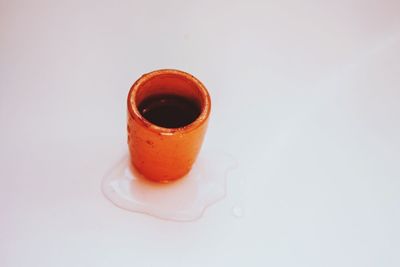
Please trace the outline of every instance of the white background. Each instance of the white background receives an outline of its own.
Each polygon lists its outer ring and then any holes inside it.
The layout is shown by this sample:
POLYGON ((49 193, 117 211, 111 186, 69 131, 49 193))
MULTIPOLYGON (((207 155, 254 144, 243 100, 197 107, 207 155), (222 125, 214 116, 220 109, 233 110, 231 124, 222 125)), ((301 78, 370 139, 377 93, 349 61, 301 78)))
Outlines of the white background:
POLYGON ((278 1, 24 1, 0 0, 0 266, 317 266, 400 266, 400 2, 396 0, 278 1), (158 68, 177 68, 194 74, 209 88, 213 102, 212 119, 204 146, 222 150, 233 155, 239 164, 229 178, 227 197, 207 210, 200 220, 188 223, 165 221, 119 209, 106 200, 100 190, 100 182, 105 173, 119 158, 126 145, 125 122, 127 93, 132 83, 142 74, 158 68), (243 217, 232 216, 239 208, 243 217))

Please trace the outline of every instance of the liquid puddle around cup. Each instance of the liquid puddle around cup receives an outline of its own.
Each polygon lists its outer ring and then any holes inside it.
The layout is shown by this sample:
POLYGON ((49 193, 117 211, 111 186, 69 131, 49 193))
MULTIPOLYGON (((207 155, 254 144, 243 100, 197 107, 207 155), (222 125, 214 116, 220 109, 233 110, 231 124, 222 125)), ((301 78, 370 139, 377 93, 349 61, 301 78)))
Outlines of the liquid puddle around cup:
POLYGON ((197 160, 189 174, 182 178, 176 181, 168 183, 158 183, 147 180, 131 167, 129 155, 124 156, 106 175, 102 182, 102 190, 107 199, 117 206, 128 211, 137 212, 146 214, 163 219, 181 221, 191 221, 200 218, 207 207, 224 198, 226 194, 226 181, 230 171, 236 167, 236 161, 230 156, 221 152, 214 152, 208 153, 202 153, 197 160))

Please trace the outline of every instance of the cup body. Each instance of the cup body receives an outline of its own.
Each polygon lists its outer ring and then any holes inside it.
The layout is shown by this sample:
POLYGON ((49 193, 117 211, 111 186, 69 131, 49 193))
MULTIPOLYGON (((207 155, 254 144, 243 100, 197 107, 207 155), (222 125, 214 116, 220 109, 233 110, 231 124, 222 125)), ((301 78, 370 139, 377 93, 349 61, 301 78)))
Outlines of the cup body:
POLYGON ((202 83, 192 75, 178 70, 165 69, 151 72, 142 76, 134 83, 129 92, 127 101, 128 107, 127 124, 128 140, 131 162, 136 169, 146 178, 159 182, 167 182, 178 179, 186 175, 191 169, 201 148, 206 131, 211 108, 211 100, 208 92, 202 83), (167 128, 159 126, 146 119, 140 111, 140 106, 144 100, 160 95, 172 95, 189 99, 198 105, 199 110, 199 114, 193 122, 178 128, 167 128))

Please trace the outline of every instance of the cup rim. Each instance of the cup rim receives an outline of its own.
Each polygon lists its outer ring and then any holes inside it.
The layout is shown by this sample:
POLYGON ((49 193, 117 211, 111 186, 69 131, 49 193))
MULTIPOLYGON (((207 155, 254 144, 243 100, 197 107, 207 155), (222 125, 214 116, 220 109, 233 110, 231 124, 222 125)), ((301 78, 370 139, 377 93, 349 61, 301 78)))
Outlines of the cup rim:
POLYGON ((163 135, 172 135, 178 133, 185 133, 194 130, 206 122, 209 116, 211 109, 211 99, 209 94, 206 88, 197 78, 190 74, 180 70, 172 69, 160 69, 142 75, 131 87, 127 99, 128 111, 128 115, 140 124, 153 132, 163 135), (136 98, 136 94, 140 87, 149 80, 157 76, 163 75, 167 75, 169 74, 176 75, 193 82, 200 91, 203 102, 200 115, 192 122, 182 127, 176 128, 167 128, 156 125, 144 118, 139 111, 137 107, 136 98))

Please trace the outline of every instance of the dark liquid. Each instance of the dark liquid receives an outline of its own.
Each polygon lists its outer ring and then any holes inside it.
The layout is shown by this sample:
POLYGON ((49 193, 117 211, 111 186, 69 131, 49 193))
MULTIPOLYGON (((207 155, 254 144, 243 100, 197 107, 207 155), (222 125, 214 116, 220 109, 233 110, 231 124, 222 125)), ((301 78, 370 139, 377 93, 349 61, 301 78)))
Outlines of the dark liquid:
POLYGON ((150 97, 141 102, 139 106, 139 111, 144 118, 155 125, 160 126, 166 128, 178 128, 183 127, 193 122, 199 116, 201 111, 199 105, 194 101, 180 96, 172 95, 159 95, 150 97))

